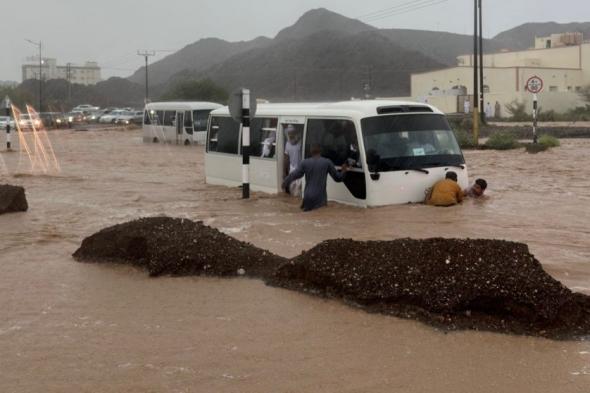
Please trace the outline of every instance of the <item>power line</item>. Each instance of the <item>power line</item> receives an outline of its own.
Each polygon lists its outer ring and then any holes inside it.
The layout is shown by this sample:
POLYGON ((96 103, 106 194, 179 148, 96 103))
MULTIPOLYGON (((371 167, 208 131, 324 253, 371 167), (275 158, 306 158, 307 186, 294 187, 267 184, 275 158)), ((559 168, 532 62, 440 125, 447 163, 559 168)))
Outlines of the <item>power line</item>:
POLYGON ((441 4, 449 1, 447 0, 428 0, 427 3, 420 4, 416 4, 409 6, 405 8, 399 9, 392 12, 381 15, 377 17, 371 18, 364 21, 368 22, 372 22, 404 14, 426 8, 441 4))
POLYGON ((376 11, 371 12, 357 17, 357 19, 368 19, 376 17, 381 15, 382 14, 388 13, 407 6, 410 5, 416 5, 417 3, 421 3, 425 1, 433 1, 431 0, 415 0, 403 3, 390 7, 376 11))

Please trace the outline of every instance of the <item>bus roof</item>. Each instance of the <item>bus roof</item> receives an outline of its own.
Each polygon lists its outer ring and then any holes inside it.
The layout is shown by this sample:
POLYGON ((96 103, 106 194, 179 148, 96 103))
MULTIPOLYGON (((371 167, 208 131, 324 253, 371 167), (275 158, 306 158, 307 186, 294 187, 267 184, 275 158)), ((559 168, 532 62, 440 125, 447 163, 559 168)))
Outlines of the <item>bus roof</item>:
MULTIPOLYGON (((364 118, 376 116, 381 114, 420 113, 426 113, 443 114, 440 110, 430 105, 422 103, 406 101, 380 100, 364 100, 352 101, 347 101, 328 103, 283 103, 259 104, 256 113, 257 116, 306 116, 311 115, 318 116, 340 116, 364 118)), ((227 106, 212 111, 212 115, 229 115, 229 110, 227 106)))
POLYGON ((175 102, 154 102, 147 104, 145 108, 151 110, 172 110, 179 109, 184 110, 215 109, 220 108, 223 106, 217 103, 209 102, 185 101, 179 101, 175 102))

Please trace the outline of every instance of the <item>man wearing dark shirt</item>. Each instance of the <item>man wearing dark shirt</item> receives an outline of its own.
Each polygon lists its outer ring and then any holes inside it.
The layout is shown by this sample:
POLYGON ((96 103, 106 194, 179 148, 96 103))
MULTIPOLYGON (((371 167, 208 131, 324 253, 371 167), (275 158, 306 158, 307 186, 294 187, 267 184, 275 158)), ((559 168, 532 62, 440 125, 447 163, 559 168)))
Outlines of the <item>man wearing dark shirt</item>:
POLYGON ((327 205, 327 179, 328 173, 337 182, 342 182, 349 167, 345 163, 342 167, 342 172, 338 172, 332 162, 328 159, 321 156, 321 148, 318 144, 311 147, 311 153, 312 157, 302 161, 295 170, 291 172, 284 181, 282 185, 283 189, 288 189, 291 182, 305 176, 305 187, 302 208, 305 212, 320 208, 327 205))

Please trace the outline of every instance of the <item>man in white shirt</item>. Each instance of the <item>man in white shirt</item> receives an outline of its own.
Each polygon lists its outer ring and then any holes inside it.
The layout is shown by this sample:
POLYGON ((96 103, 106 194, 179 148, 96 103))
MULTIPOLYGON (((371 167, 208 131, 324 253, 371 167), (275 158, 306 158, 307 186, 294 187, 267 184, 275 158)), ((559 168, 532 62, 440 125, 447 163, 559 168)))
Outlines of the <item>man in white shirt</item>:
MULTIPOLYGON (((294 125, 288 125, 285 130, 287 135, 287 140, 284 151, 284 176, 288 175, 297 169, 302 160, 302 147, 301 138, 294 125)), ((290 183, 290 194, 294 196, 301 196, 301 179, 290 183)))

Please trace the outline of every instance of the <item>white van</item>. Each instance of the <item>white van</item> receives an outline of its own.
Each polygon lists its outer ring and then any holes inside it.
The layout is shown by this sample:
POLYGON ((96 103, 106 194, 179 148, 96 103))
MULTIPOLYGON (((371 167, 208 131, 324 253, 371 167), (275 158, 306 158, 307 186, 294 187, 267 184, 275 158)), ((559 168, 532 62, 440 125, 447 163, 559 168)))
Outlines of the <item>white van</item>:
MULTIPOLYGON (((303 157, 309 157, 311 145, 317 144, 321 146, 323 156, 329 158, 338 167, 347 162, 353 166, 342 183, 338 183, 329 178, 327 188, 329 200, 365 207, 423 202, 428 189, 437 181, 443 179, 448 171, 456 171, 460 186, 465 189, 468 185, 468 172, 462 152, 444 114, 435 108, 425 104, 406 102, 372 100, 314 104, 264 104, 259 106, 251 125, 250 186, 252 190, 273 193, 281 192, 281 185, 286 173, 284 153, 286 140, 285 131, 288 127, 300 133, 303 157)), ((206 156, 206 183, 229 186, 240 186, 242 181, 241 128, 230 116, 228 108, 224 107, 211 112, 207 137, 206 156)))
POLYGON ((184 145, 197 144, 204 144, 206 137, 207 125, 210 111, 222 107, 222 105, 208 102, 156 102, 147 104, 144 111, 143 126, 143 138, 144 142, 184 144, 184 145))

